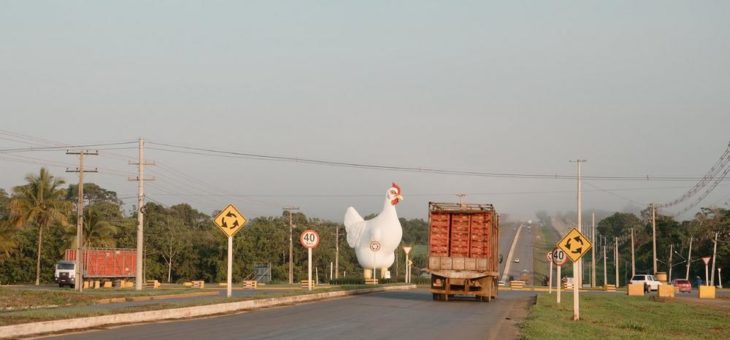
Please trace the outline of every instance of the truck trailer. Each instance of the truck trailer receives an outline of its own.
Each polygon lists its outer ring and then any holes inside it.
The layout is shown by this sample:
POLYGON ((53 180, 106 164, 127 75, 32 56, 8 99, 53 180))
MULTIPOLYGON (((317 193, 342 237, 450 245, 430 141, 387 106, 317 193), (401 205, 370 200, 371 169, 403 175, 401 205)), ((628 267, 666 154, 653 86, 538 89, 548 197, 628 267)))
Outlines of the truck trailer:
POLYGON ((429 202, 429 251, 428 270, 431 275, 431 290, 434 300, 447 301, 455 295, 475 296, 476 300, 488 302, 497 297, 498 277, 498 254, 499 222, 497 213, 491 204, 470 204, 429 202))
MULTIPOLYGON (((128 279, 136 277, 136 249, 116 248, 89 248, 84 250, 83 263, 83 279, 99 281, 111 281, 119 279, 128 279)), ((73 287, 75 283, 76 257, 76 249, 66 249, 64 259, 56 264, 54 277, 60 288, 66 285, 73 287)))

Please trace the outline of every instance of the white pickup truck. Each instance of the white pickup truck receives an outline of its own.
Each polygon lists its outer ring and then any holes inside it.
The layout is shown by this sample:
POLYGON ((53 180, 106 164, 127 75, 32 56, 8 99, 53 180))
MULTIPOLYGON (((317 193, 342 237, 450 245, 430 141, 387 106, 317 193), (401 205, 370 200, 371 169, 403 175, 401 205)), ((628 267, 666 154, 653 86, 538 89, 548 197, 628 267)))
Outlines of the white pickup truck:
POLYGON ((648 292, 649 291, 657 291, 662 283, 655 279, 654 275, 644 274, 639 274, 633 276, 629 283, 634 284, 644 284, 644 290, 648 292))

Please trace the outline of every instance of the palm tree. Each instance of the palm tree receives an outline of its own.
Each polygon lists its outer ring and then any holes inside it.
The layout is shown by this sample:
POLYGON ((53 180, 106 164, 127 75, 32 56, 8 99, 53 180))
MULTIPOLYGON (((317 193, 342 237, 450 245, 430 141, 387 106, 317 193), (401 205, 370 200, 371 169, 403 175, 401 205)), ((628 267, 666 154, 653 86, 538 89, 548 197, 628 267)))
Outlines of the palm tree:
POLYGON ((8 257, 14 249, 16 245, 16 243, 13 237, 16 231, 8 222, 0 219, 0 255, 5 255, 3 256, 8 257))
POLYGON ((116 236, 118 229, 113 223, 107 220, 110 216, 106 215, 104 209, 114 209, 118 210, 117 206, 111 203, 102 202, 88 207, 84 214, 84 247, 114 247, 116 244, 116 236))
POLYGON ((65 192, 61 187, 64 183, 63 179, 53 177, 46 168, 41 168, 38 176, 29 174, 25 177, 27 184, 13 188, 13 194, 10 204, 10 219, 15 226, 22 227, 35 224, 38 228, 38 244, 36 274, 36 285, 40 284, 40 264, 41 258, 43 229, 55 224, 67 225, 67 214, 71 208, 71 203, 64 200, 65 192))

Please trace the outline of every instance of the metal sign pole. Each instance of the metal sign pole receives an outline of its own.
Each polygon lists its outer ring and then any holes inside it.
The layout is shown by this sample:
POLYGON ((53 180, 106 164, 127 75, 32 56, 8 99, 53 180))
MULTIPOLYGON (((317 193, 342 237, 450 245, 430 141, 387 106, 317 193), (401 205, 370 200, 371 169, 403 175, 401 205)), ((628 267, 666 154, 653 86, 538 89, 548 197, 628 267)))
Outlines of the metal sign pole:
POLYGON ((308 248, 308 290, 311 291, 312 289, 312 248, 308 248))
POLYGON ((245 217, 238 210, 233 204, 229 204, 214 217, 213 223, 228 237, 227 270, 227 298, 232 297, 232 279, 233 249, 233 236, 244 227, 247 221, 245 217))
MULTIPOLYGON (((574 303, 574 307, 573 320, 579 320, 580 316, 579 307, 579 289, 578 284, 575 279, 575 274, 574 276, 573 289, 574 295, 573 299, 574 303)), ((574 264, 574 271, 577 267, 578 266, 574 264)))
POLYGON ((232 295, 232 262, 233 258, 232 254, 233 242, 232 243, 233 237, 229 235, 228 240, 228 252, 227 275, 227 298, 230 298, 232 295))
POLYGON ((561 302, 561 267, 559 264, 557 267, 557 278, 556 282, 557 296, 557 304, 560 304, 561 302))

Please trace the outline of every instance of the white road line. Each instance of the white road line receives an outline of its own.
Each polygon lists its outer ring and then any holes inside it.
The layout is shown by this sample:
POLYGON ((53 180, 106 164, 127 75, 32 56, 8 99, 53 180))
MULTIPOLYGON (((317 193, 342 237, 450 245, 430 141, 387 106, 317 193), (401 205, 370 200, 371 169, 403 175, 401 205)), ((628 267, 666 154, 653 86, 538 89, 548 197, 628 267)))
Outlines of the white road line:
POLYGON ((519 237, 521 230, 523 226, 524 225, 520 224, 517 230, 514 238, 511 245, 504 268, 504 269, 502 277, 502 281, 506 282, 508 277, 508 275, 512 261, 513 253, 519 237))

